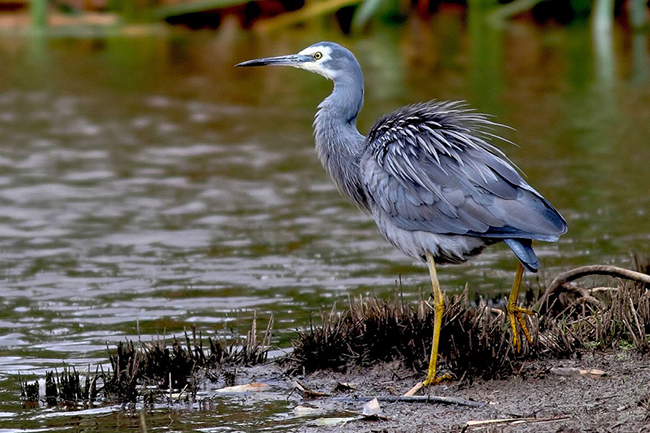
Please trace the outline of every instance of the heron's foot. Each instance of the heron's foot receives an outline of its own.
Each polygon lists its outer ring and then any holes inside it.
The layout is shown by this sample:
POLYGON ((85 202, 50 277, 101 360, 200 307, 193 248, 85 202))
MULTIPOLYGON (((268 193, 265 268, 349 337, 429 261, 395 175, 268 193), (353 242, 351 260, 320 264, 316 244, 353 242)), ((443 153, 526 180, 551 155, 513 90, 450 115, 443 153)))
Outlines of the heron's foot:
POLYGON ((422 382, 423 386, 437 385, 438 384, 444 381, 453 379, 453 375, 446 373, 438 376, 437 377, 435 373, 431 376, 428 376, 426 380, 422 382))
POLYGON ((532 344, 532 339, 524 318, 525 315, 535 315, 536 313, 527 309, 514 305, 508 305, 507 309, 511 327, 513 339, 513 345, 515 348, 517 353, 521 353, 521 341, 519 332, 517 328, 517 322, 529 344, 532 344))
POLYGON ((411 396, 415 395, 418 391, 424 387, 427 387, 432 385, 436 385, 446 380, 452 380, 454 376, 446 373, 435 378, 435 374, 431 378, 429 377, 424 381, 419 382, 403 395, 406 396, 411 396))

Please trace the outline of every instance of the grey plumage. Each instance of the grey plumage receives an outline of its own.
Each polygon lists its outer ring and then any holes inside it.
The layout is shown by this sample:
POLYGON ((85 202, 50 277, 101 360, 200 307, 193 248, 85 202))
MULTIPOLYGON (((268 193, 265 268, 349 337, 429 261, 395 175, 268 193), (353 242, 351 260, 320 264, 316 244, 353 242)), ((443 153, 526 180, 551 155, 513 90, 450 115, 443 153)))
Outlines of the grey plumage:
POLYGON ((496 125, 485 116, 468 109, 460 103, 431 101, 401 108, 379 120, 369 132, 361 159, 361 167, 367 199, 373 216, 384 215, 383 223, 396 226, 391 235, 399 237, 390 241, 411 256, 416 255, 424 260, 426 250, 432 251, 438 262, 459 262, 481 251, 481 246, 472 241, 467 248, 462 245, 465 241, 460 236, 478 238, 486 245, 503 239, 526 268, 535 272, 540 265, 531 247, 531 240, 556 241, 566 230, 566 224, 554 207, 523 180, 501 151, 488 141, 493 137, 489 129, 496 125), (444 251, 431 245, 436 240, 417 240, 401 231, 428 233, 446 236, 447 245, 444 251))
POLYGON ((358 62, 350 51, 332 42, 319 42, 294 55, 255 60, 242 63, 237 66, 288 65, 303 68, 320 74, 334 82, 333 92, 320 105, 314 121, 316 147, 319 158, 341 192, 361 208, 371 213, 385 238, 404 253, 424 261, 428 252, 439 262, 460 263, 494 242, 504 241, 528 271, 538 271, 539 262, 531 246, 533 240, 556 241, 567 229, 565 221, 556 209, 534 189, 527 184, 501 151, 490 142, 496 137, 490 132, 496 125, 486 116, 469 109, 461 103, 432 101, 403 107, 381 118, 364 138, 356 129, 356 118, 363 104, 363 76, 358 62))

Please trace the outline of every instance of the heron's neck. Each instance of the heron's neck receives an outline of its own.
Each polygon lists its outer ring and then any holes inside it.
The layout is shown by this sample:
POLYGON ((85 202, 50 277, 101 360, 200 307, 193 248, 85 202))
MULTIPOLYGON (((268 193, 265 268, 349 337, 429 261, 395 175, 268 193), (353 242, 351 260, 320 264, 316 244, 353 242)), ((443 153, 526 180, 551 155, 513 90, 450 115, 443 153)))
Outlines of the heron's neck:
POLYGON ((361 187, 361 176, 359 164, 363 148, 364 136, 359 133, 356 126, 357 116, 363 104, 363 79, 359 68, 358 75, 334 80, 334 89, 331 95, 320 104, 314 122, 316 149, 321 162, 331 176, 340 192, 362 208, 367 208, 366 200, 361 187))

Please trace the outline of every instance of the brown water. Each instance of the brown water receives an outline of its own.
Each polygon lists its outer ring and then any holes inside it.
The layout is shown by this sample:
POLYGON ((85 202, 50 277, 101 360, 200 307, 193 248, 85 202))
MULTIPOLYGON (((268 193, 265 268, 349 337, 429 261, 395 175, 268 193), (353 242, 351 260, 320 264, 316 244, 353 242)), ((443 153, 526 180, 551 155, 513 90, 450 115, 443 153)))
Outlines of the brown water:
MULTIPOLYGON (((426 269, 386 245, 369 218, 341 199, 315 157, 311 125, 316 106, 331 91, 331 82, 305 72, 282 68, 239 70, 233 64, 251 58, 295 52, 323 38, 341 42, 356 53, 366 74, 366 106, 358 123, 363 133, 382 114, 404 104, 429 99, 463 99, 516 129, 502 133, 522 147, 503 147, 528 176, 528 180, 565 215, 571 231, 557 244, 539 244, 536 248, 544 267, 538 278, 546 282, 560 271, 583 264, 608 263, 630 266, 630 252, 650 254, 650 175, 650 99, 648 34, 634 37, 617 27, 611 45, 592 37, 589 25, 566 28, 542 28, 519 22, 497 31, 465 24, 462 16, 447 13, 427 22, 413 21, 400 28, 379 29, 373 34, 351 40, 313 28, 260 38, 228 29, 213 34, 139 30, 93 38, 64 37, 34 38, 4 34, 0 39, 0 283, 0 433, 20 428, 58 430, 71 421, 50 410, 19 411, 17 375, 33 379, 64 363, 80 368, 106 361, 105 345, 136 337, 136 319, 144 336, 157 333, 178 334, 189 324, 207 332, 235 328, 246 329, 255 311, 262 320, 276 316, 276 345, 287 348, 296 328, 308 324, 310 315, 357 294, 390 295, 401 277, 405 297, 412 300, 428 289, 426 269)), ((291 429, 303 422, 290 416, 291 401, 248 404, 231 404, 217 413, 192 410, 181 417, 204 431, 243 431, 262 425, 291 429), (263 414, 250 422, 250 410, 263 414)), ((468 283, 472 291, 493 295, 507 291, 516 262, 506 247, 496 246, 468 264, 438 270, 446 292, 460 291, 468 283)), ((137 418, 99 412, 75 417, 78 428, 92 430, 96 422, 126 428, 137 426, 137 418)))

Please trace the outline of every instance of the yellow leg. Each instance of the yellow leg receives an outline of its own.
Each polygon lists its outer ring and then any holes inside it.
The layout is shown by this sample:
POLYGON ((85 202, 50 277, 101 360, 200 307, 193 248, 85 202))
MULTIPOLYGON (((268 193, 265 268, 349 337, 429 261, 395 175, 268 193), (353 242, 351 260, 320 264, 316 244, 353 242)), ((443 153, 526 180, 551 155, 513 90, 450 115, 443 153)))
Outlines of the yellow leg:
POLYGON ((523 315, 533 315, 534 313, 517 305, 518 297, 524 270, 523 266, 519 261, 515 277, 507 306, 507 310, 511 327, 513 339, 513 345, 518 353, 521 351, 521 343, 519 333, 517 329, 517 321, 528 342, 533 343, 523 315))
POLYGON ((431 354, 427 377, 423 384, 427 386, 432 384, 436 384, 443 380, 450 378, 450 375, 444 375, 436 378, 436 368, 440 335, 441 324, 444 311, 444 298, 437 276, 434 259, 432 255, 427 252, 427 262, 429 267, 433 293, 434 313, 434 329, 431 354))

